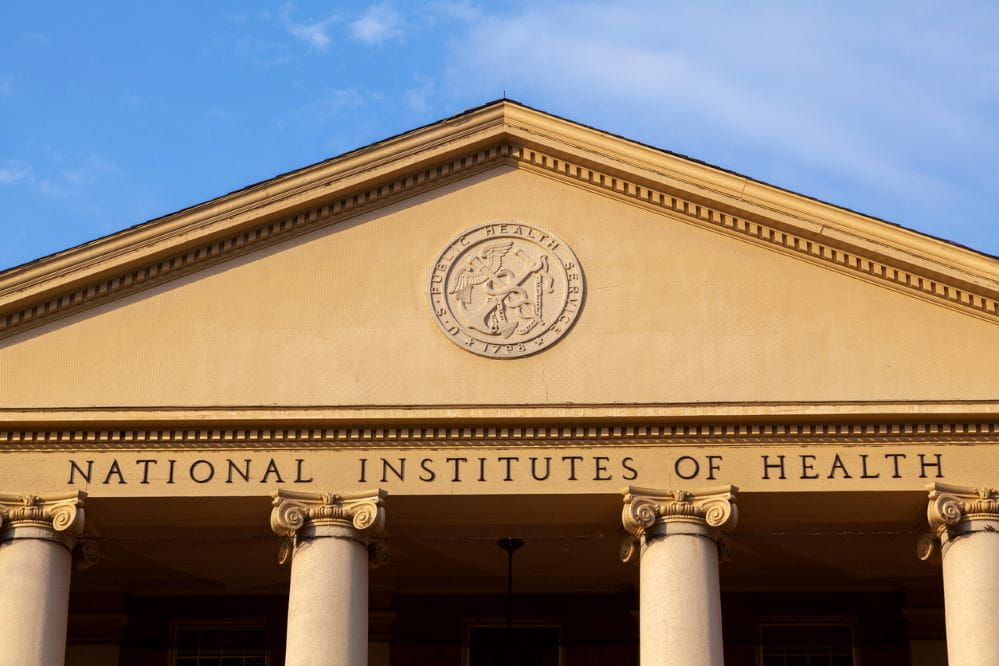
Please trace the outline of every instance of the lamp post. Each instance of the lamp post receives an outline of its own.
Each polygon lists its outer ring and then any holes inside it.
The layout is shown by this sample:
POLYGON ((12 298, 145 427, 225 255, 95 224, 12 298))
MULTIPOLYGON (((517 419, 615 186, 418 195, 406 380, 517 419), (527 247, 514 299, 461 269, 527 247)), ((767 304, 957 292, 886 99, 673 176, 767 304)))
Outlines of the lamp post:
POLYGON ((507 553, 507 572, 506 587, 507 597, 506 620, 506 632, 505 649, 507 666, 514 666, 513 650, 513 560, 515 552, 525 545, 523 539, 507 537, 499 539, 498 546, 507 553))

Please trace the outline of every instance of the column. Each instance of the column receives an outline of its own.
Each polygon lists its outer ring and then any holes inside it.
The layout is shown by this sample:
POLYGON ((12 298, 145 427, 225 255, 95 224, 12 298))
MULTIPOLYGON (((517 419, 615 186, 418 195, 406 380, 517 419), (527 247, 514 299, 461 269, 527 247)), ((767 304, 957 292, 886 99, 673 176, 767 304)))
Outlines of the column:
POLYGON ((920 541, 920 558, 929 559, 938 544, 942 555, 948 666, 999 666, 999 490, 988 488, 973 488, 936 483, 929 487, 928 519, 932 532, 920 541))
POLYGON ((280 490, 274 493, 271 527, 276 533, 289 538, 282 546, 282 561, 291 560, 291 579, 289 599, 286 666, 366 666, 368 646, 368 561, 384 562, 384 552, 380 542, 370 542, 384 526, 384 491, 347 495, 324 493, 319 494, 280 490))
POLYGON ((629 561, 640 552, 640 666, 723 666, 723 640, 718 567, 718 545, 723 532, 733 529, 737 521, 736 487, 727 486, 699 491, 661 490, 632 487, 626 491, 622 516, 625 529, 633 536, 622 547, 622 559, 629 561))
POLYGON ((0 495, 0 666, 63 666, 65 656, 70 579, 72 566, 72 549, 84 523, 83 499, 86 495, 80 491, 68 494, 39 496, 35 495, 0 495))

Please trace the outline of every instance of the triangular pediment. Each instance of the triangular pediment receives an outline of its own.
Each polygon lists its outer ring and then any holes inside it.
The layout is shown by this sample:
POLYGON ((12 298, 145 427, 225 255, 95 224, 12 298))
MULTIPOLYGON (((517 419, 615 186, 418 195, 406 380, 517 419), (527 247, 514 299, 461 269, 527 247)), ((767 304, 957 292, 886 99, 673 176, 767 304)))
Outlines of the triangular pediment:
POLYGON ((180 408, 242 406, 348 409, 576 405, 791 404, 886 401, 990 401, 999 397, 999 260, 504 100, 0 274, 0 357, 5 368, 0 404, 16 408, 180 408), (517 359, 473 353, 448 339, 447 324, 432 317, 434 264, 456 238, 500 222, 549 233, 572 252, 581 269, 578 308, 555 344, 517 359))

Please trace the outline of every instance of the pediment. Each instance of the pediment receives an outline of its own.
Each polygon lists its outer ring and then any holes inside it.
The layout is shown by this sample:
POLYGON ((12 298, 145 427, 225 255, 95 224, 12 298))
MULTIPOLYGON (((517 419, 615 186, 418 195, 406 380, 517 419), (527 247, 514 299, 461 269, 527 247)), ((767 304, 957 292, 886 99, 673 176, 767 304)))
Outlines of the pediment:
POLYGON ((996 401, 999 364, 999 260, 505 101, 493 104, 0 274, 0 352, 5 368, 0 404, 19 409, 205 408, 450 409, 560 405, 647 406, 996 401), (455 237, 500 222, 546 230, 572 248, 585 276, 585 300, 571 330, 549 348, 524 358, 489 358, 456 346, 433 318, 428 299, 433 264, 455 237))

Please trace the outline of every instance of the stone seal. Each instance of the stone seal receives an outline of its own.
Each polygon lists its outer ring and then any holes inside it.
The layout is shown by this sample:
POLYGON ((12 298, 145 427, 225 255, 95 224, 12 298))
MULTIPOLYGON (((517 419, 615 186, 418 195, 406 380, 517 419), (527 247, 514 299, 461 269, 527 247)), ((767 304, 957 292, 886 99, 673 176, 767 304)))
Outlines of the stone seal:
POLYGON ((451 341, 468 351, 491 358, 517 358, 536 353, 555 343, 571 328, 581 309, 584 296, 584 278, 578 260, 568 246, 553 234, 530 225, 516 222, 496 222, 471 229, 454 239, 440 254, 431 272, 429 293, 432 312, 437 323, 451 341))

